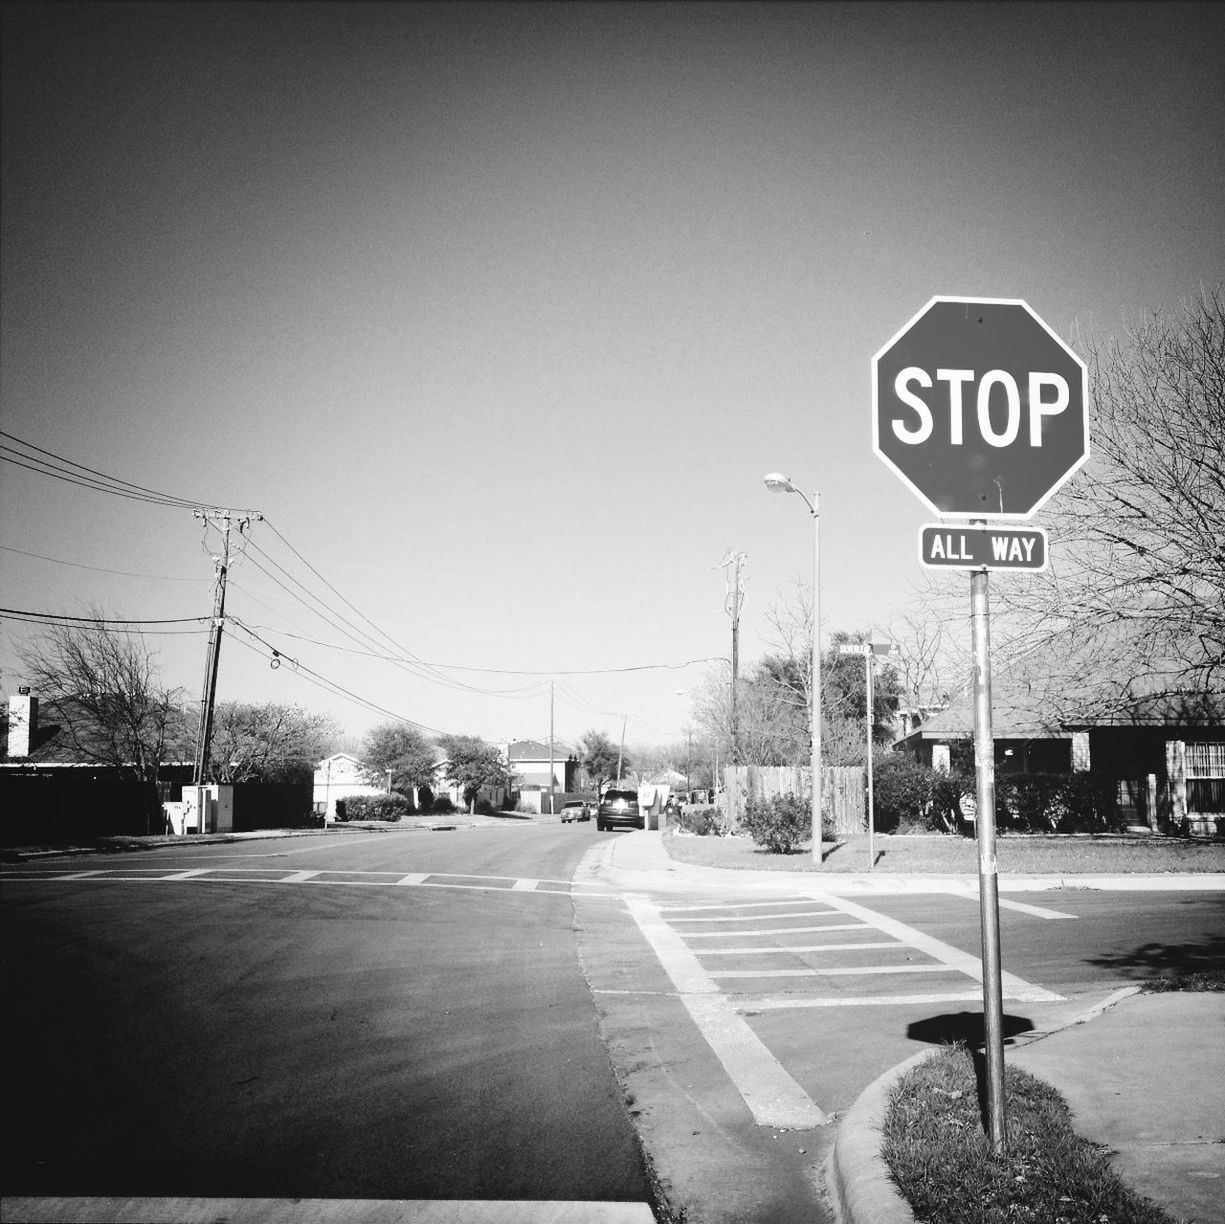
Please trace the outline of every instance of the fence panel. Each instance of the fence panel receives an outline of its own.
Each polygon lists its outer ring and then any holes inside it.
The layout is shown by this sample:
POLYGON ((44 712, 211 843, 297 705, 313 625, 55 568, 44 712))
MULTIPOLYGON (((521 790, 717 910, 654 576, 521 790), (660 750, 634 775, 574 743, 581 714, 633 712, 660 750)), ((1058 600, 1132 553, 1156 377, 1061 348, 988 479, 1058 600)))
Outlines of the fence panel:
MULTIPOLYGON (((823 772, 823 818, 826 835, 841 835, 866 832, 866 772, 863 766, 832 767, 826 766, 823 772)), ((793 766, 729 766, 724 769, 724 787, 735 788, 737 797, 736 810, 743 811, 743 805, 750 798, 763 800, 789 794, 810 796, 811 767, 793 766)))

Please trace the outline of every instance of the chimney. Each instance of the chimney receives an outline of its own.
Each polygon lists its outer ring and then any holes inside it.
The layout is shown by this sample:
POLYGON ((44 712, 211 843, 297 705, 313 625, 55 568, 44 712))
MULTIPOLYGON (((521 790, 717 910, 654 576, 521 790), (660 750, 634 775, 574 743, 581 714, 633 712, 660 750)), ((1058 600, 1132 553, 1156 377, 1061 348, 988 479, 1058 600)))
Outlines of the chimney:
POLYGON ((37 735, 38 699, 30 695, 30 687, 22 686, 17 694, 10 696, 7 753, 10 760, 29 757, 37 735))

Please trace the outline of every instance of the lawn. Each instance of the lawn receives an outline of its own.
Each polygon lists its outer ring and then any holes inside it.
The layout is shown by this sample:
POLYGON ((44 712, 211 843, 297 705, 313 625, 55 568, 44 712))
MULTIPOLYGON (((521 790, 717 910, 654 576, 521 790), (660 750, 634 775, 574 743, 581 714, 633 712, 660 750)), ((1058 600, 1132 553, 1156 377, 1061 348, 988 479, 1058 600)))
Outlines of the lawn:
MULTIPOLYGON (((995 844, 1000 875, 1027 874, 1225 873, 1225 841, 1198 842, 1164 837, 1073 835, 1052 836, 1000 834, 995 844)), ((860 874, 869 870, 867 835, 850 836, 825 845, 823 863, 814 864, 810 850, 788 855, 769 853, 745 837, 704 837, 668 832, 663 838, 666 850, 677 862, 729 869, 860 874)), ((976 842, 957 835, 876 835, 873 840, 876 873, 978 874, 976 842)))
POLYGON ((1110 1167, 1108 1150, 1080 1138, 1073 1132, 1069 1108, 1056 1090, 1016 1067, 1005 1067, 1007 1151, 1003 1157, 992 1155, 984 1129, 973 1054, 963 1047, 948 1047, 916 1066, 895 1086, 884 1121, 882 1153, 895 1183, 919 1220, 962 1224, 1174 1224, 1171 1216, 1124 1184, 1110 1167))

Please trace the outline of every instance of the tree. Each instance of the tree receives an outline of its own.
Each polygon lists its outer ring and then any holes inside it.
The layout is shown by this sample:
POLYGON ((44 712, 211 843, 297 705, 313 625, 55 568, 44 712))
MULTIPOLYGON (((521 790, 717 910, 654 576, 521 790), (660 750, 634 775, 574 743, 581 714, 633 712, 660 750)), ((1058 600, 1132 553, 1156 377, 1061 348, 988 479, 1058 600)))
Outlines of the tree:
POLYGON ((629 759, 609 737, 600 731, 592 729, 586 733, 579 744, 582 766, 598 795, 603 782, 618 777, 618 764, 624 773, 630 768, 629 759))
POLYGON ((1064 662, 1066 683, 1057 686, 1064 701, 1085 707, 1124 709, 1129 699, 1145 692, 1210 691, 1225 687, 1225 293, 1219 284, 1167 313, 1159 312, 1127 330, 1122 338, 1083 346, 1091 374, 1091 458, 1069 487, 1051 502, 1051 569, 1027 582, 999 583, 999 603, 1014 620, 1015 651, 1064 662))
POLYGON ((94 607, 80 623, 51 625, 18 653, 28 682, 43 702, 52 706, 76 755, 82 760, 110 767, 135 780, 157 782, 164 763, 192 759, 192 737, 181 705, 182 691, 167 689, 161 683, 151 655, 140 632, 113 628, 116 622, 94 607))
POLYGON ((455 735, 443 735, 438 742, 446 755, 446 776, 451 783, 460 787, 471 812, 475 811, 476 798, 481 789, 494 789, 507 786, 510 780, 509 770, 498 749, 475 736, 455 735))
POLYGON ((326 755, 339 736, 337 725, 328 716, 309 713, 297 707, 270 703, 260 705, 232 702, 218 703, 214 717, 211 764, 216 780, 226 783, 310 780, 316 763, 326 755))
POLYGON ((361 755, 363 761, 380 782, 391 770, 393 789, 406 794, 421 788, 431 788, 435 785, 437 757, 434 743, 416 727, 403 721, 393 721, 380 724, 371 729, 364 740, 361 755))

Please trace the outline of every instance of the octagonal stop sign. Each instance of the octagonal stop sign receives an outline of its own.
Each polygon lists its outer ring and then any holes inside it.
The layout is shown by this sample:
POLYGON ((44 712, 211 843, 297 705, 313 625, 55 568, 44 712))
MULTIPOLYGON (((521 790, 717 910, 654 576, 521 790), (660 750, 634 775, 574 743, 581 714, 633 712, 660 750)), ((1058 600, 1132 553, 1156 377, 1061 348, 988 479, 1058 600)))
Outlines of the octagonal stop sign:
POLYGON ((873 449, 937 515, 980 518, 1029 518, 1088 457, 1087 367, 1024 301, 934 297, 873 358, 873 449))

